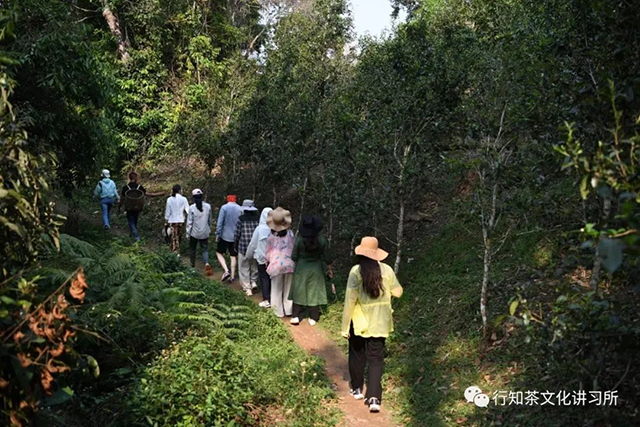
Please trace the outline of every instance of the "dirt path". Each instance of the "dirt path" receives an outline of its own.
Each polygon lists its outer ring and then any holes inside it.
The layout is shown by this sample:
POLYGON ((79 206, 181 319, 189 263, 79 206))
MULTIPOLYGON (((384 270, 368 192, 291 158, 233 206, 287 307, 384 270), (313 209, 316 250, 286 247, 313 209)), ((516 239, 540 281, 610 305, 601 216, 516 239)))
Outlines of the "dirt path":
MULTIPOLYGON (((341 426, 346 427, 394 427, 391 416, 384 406, 379 414, 371 414, 363 401, 357 401, 349 395, 349 377, 347 357, 334 341, 329 338, 320 327, 311 327, 305 318, 298 326, 291 325, 288 318, 284 318, 283 322, 290 331, 296 343, 310 354, 322 358, 325 363, 325 369, 328 376, 338 397, 338 408, 345 414, 341 426)), ((262 300, 260 292, 249 298, 257 304, 262 300)), ((219 281, 222 273, 217 270, 210 279, 219 281)), ((237 282, 227 285, 241 292, 241 285, 237 282)), ((188 263, 188 258, 182 259, 188 263)))

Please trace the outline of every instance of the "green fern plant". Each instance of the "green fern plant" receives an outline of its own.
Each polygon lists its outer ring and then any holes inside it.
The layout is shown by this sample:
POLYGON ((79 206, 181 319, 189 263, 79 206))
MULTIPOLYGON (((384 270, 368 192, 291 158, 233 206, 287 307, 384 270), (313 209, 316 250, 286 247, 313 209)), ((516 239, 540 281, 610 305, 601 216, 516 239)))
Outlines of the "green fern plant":
POLYGON ((54 259, 56 266, 46 266, 38 273, 53 282, 63 280, 69 275, 69 271, 76 268, 80 265, 84 266, 91 287, 87 298, 94 304, 82 313, 82 318, 86 323, 100 326, 111 323, 109 319, 126 317, 140 320, 163 317, 173 321, 193 326, 223 330, 228 337, 241 336, 249 321, 249 308, 241 305, 210 304, 206 293, 201 290, 192 290, 198 284, 186 277, 184 271, 170 272, 163 272, 163 257, 156 253, 112 242, 107 247, 102 248, 68 235, 61 235, 61 250, 54 259), (58 267, 65 264, 68 268, 58 267))

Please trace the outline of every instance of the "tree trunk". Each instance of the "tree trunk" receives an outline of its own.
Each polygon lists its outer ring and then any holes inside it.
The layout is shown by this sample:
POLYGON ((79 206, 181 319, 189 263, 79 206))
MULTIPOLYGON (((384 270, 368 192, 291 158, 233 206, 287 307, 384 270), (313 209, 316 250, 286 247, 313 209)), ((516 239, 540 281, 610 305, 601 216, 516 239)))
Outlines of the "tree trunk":
POLYGON ((110 7, 107 0, 103 0, 103 10, 102 14, 105 19, 112 34, 116 38, 118 56, 123 63, 125 63, 130 59, 130 55, 128 51, 129 45, 121 30, 119 20, 117 16, 110 7))
POLYGON ((486 338, 488 330, 487 311, 487 302, 488 286, 490 278, 490 273, 492 258, 492 252, 491 241, 494 227, 496 226, 497 200, 497 196, 498 190, 497 183, 494 183, 492 190, 491 209, 490 217, 487 219, 482 213, 482 227, 484 247, 485 247, 483 261, 484 266, 481 293, 480 308, 483 327, 483 336, 486 338))
POLYGON ((329 219, 328 238, 328 244, 330 248, 332 243, 333 227, 333 208, 331 208, 329 212, 329 219))
POLYGON ((397 231, 397 244, 396 242, 397 247, 396 258, 394 266, 394 273, 398 275, 400 266, 403 246, 404 219, 405 213, 405 203, 403 199, 400 204, 400 208, 398 224, 397 231))
POLYGON ((483 336, 487 337, 487 312, 486 308, 487 302, 487 294, 492 256, 491 251, 491 239, 488 237, 489 233, 487 229, 487 225, 483 224, 484 252, 484 257, 483 261, 484 267, 481 291, 480 309, 483 327, 483 336))
MULTIPOLYGON (((306 192, 308 181, 308 177, 305 177, 301 196, 300 215, 299 219, 298 232, 300 228, 302 223, 302 219, 304 214, 304 207, 306 192)), ((296 231, 296 237, 297 235, 298 231, 297 233, 296 231)))
MULTIPOLYGON (((597 293, 601 273, 602 261, 602 257, 599 251, 598 246, 596 246, 596 250, 590 283, 591 288, 597 293)), ((606 228, 610 214, 612 201, 610 197, 605 197, 603 202, 602 227, 606 228)))
POLYGON ((277 193, 275 183, 272 188, 273 190, 273 203, 272 207, 274 210, 277 206, 277 193))

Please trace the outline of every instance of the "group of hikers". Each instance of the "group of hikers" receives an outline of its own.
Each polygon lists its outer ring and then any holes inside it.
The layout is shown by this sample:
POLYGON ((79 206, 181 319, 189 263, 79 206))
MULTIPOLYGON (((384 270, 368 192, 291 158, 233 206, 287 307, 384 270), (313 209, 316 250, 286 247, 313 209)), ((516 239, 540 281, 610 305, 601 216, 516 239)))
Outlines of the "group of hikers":
MULTIPOLYGON (((241 288, 249 297, 260 288, 262 299, 258 306, 272 309, 276 316, 282 318, 289 317, 291 325, 299 325, 307 312, 309 326, 315 326, 320 318, 320 307, 328 304, 327 285, 333 277, 333 259, 327 239, 322 236, 323 222, 318 216, 303 214, 297 236, 291 231, 292 217, 290 212, 281 207, 264 207, 260 214, 253 201, 246 199, 239 205, 235 194, 227 194, 225 204, 220 208, 215 229, 216 255, 223 272, 221 282, 236 282, 236 269, 241 288), (225 256, 228 252, 231 265, 226 262, 225 256)), ((385 340, 393 330, 391 298, 401 296, 403 291, 392 268, 383 262, 389 254, 381 249, 376 238, 367 235, 355 249, 356 265, 351 268, 347 282, 341 330, 342 336, 350 341, 348 362, 351 381, 350 393, 355 399, 364 400, 371 412, 379 412, 382 398, 381 378, 383 373, 385 340), (362 393, 366 364, 368 371, 366 395, 362 393)), ((190 264, 195 268, 197 247, 201 246, 206 275, 212 276, 213 271, 209 262, 208 243, 212 230, 213 215, 211 205, 204 201, 205 196, 202 190, 196 188, 191 192, 192 204, 183 196, 181 186, 176 184, 166 202, 165 215, 165 229, 172 251, 179 255, 182 233, 189 239, 190 264)), ((132 236, 138 241, 137 222, 139 211, 135 203, 122 201, 126 198, 155 197, 162 193, 149 193, 137 182, 138 176, 133 171, 129 176, 130 181, 119 194, 107 170, 102 170, 102 178, 94 192, 95 197, 100 198, 104 227, 110 228, 109 215, 113 205, 124 206, 132 236)))

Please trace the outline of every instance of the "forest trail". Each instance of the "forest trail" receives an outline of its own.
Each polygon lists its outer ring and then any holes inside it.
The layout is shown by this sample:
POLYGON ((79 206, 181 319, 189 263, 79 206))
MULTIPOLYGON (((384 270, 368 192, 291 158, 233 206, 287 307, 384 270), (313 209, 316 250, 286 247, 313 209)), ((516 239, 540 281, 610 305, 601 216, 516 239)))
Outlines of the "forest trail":
MULTIPOLYGON (((387 408, 383 404, 381 413, 371 414, 363 401, 358 401, 352 398, 349 393, 349 377, 347 357, 334 341, 326 335, 320 327, 311 327, 305 319, 298 326, 294 326, 289 323, 289 318, 284 318, 283 322, 288 328, 295 342, 308 353, 324 360, 326 373, 338 398, 338 408, 345 414, 341 424, 342 427, 391 427, 396 426, 387 408)), ((208 278, 220 282, 222 272, 214 269, 214 275, 208 278)), ((224 284, 240 292, 243 292, 238 280, 232 284, 224 284)), ((257 304, 262 300, 260 292, 249 298, 257 304)), ((197 269, 204 275, 204 269, 200 262, 197 269)), ((189 263, 188 257, 182 257, 185 263, 189 263)))
MULTIPOLYGON (((308 353, 324 360, 326 373, 338 398, 338 407, 344 415, 340 427, 392 427, 396 426, 388 409, 384 404, 380 413, 372 415, 363 401, 358 401, 352 398, 349 393, 349 377, 347 357, 334 341, 319 327, 311 327, 305 319, 298 326, 294 326, 289 323, 289 318, 284 318, 283 322, 289 330, 295 342, 308 353)), ((120 236, 128 236, 128 227, 115 221, 112 225, 111 233, 120 236)), ((98 226, 102 223, 98 210, 91 215, 85 214, 80 215, 83 221, 88 221, 98 226)), ((213 276, 204 277, 219 282, 223 271, 216 269, 217 261, 212 257, 213 276)), ((161 245, 153 239, 145 240, 145 246, 156 249, 161 245)), ((239 280, 232 284, 224 284, 242 293, 239 280)), ((259 292, 248 298, 257 304, 262 300, 259 292)), ((197 270, 204 276, 205 272, 201 261, 198 256, 197 270)), ((184 265, 190 265, 189 256, 182 253, 181 258, 184 265)), ((209 255, 215 257, 215 251, 209 255)))

